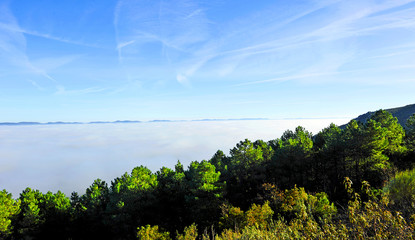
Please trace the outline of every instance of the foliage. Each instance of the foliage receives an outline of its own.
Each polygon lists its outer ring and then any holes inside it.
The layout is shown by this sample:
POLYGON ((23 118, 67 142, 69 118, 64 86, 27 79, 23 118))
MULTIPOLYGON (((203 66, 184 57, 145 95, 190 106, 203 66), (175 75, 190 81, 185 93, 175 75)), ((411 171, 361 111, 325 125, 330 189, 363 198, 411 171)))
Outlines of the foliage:
POLYGON ((306 169, 310 169, 310 164, 313 144, 312 135, 302 127, 300 126, 295 129, 295 133, 289 130, 286 131, 278 142, 277 149, 275 150, 274 167, 274 174, 279 177, 278 181, 279 185, 289 188, 297 184, 302 186, 306 184, 309 176, 306 169))
POLYGON ((104 221, 106 216, 105 211, 108 205, 109 201, 109 190, 108 186, 106 182, 100 179, 96 179, 86 190, 86 193, 80 197, 75 193, 72 194, 71 200, 72 210, 74 217, 72 221, 73 226, 77 230, 71 233, 78 237, 82 237, 86 236, 91 237, 100 237, 109 236, 109 229, 105 225, 104 221))
POLYGON ((187 189, 189 190, 185 198, 187 209, 190 215, 190 221, 193 222, 197 221, 203 227, 207 227, 211 225, 214 220, 218 218, 220 213, 219 206, 220 206, 223 193, 223 184, 219 183, 220 172, 217 172, 215 166, 207 161, 200 162, 195 161, 190 164, 189 169, 185 172, 187 189))
POLYGON ((266 178, 267 172, 266 166, 270 160, 270 156, 273 151, 271 147, 262 142, 258 141, 254 143, 247 139, 238 143, 234 148, 230 150, 230 155, 224 176, 222 179, 226 184, 226 190, 225 194, 227 199, 233 204, 237 204, 244 208, 248 208, 253 200, 256 198, 258 192, 266 178))
POLYGON ((402 145, 403 140, 405 136, 405 132, 402 126, 398 123, 398 119, 388 112, 384 110, 378 110, 372 115, 370 119, 379 123, 381 127, 385 130, 385 137, 387 141, 387 146, 384 153, 390 156, 394 154, 400 153, 404 151, 404 147, 402 145))
POLYGON ((245 212, 240 209, 241 208, 231 206, 225 203, 222 207, 222 215, 220 219, 220 225, 222 229, 233 229, 237 230, 242 229, 246 227, 254 226, 262 228, 267 228, 269 223, 270 223, 274 212, 269 205, 269 202, 266 202, 262 205, 252 204, 252 206, 245 212))
MULTIPOLYGON (((397 212, 393 213, 388 209, 389 199, 387 195, 383 195, 377 200, 372 194, 371 198, 366 202, 360 201, 360 196, 351 189, 351 181, 346 186, 348 190, 354 197, 349 203, 347 215, 348 215, 348 222, 347 227, 350 238, 357 239, 410 239, 414 238, 414 226, 407 223, 405 219, 397 212)), ((366 183, 363 185, 367 192, 370 186, 366 183)))
POLYGON ((408 120, 407 119, 405 131, 406 129, 406 139, 405 139, 407 146, 412 153, 414 152, 415 148, 415 114, 413 114, 408 120))
POLYGON ((234 207, 228 204, 223 204, 221 207, 221 216, 220 220, 219 225, 222 229, 237 229, 235 230, 241 229, 246 226, 246 216, 244 212, 238 207, 234 207))
POLYGON ((396 208, 403 212, 407 215, 414 214, 415 212, 415 169, 410 170, 397 173, 393 179, 386 185, 385 190, 389 193, 390 197, 391 203, 396 206, 396 208))
POLYGON ((178 234, 176 239, 179 240, 196 240, 198 235, 197 227, 196 224, 193 223, 193 224, 189 226, 184 228, 184 230, 183 234, 178 234))
POLYGON ((262 205, 258 205, 254 204, 251 207, 246 213, 246 226, 251 227, 249 226, 254 226, 260 228, 267 228, 272 218, 273 213, 274 213, 270 206, 268 202, 262 205))
POLYGON ((345 145, 344 140, 342 137, 343 132, 340 128, 333 124, 330 124, 330 126, 324 129, 312 138, 314 142, 313 148, 314 152, 314 157, 312 166, 313 172, 313 183, 315 191, 323 191, 331 195, 336 195, 341 187, 339 185, 345 176, 345 145))
POLYGON ((415 115, 410 117, 404 130, 395 118, 387 112, 381 110, 372 114, 365 122, 351 121, 342 129, 332 124, 314 136, 302 127, 297 127, 294 131, 288 130, 279 138, 265 142, 261 140, 251 141, 247 139, 236 144, 227 155, 218 150, 210 160, 194 161, 185 169, 179 161, 173 169, 163 167, 155 173, 143 166, 135 167, 132 171, 114 179, 109 186, 98 178, 87 188, 84 194, 73 193, 70 199, 60 192, 45 194, 27 187, 16 200, 4 189, 0 194, 0 239, 169 239, 173 237, 180 239, 378 239, 390 238, 409 239, 414 238, 415 217, 414 170, 397 173, 393 179, 394 171, 411 167, 415 161, 415 115))
POLYGON ((10 235, 13 229, 13 227, 11 223, 11 219, 17 214, 20 208, 20 201, 15 201, 17 200, 12 199, 12 195, 10 194, 5 190, 4 190, 0 192, 0 238, 6 237, 6 236, 10 235))
POLYGON ((160 226, 169 231, 174 232, 186 225, 191 221, 187 216, 188 210, 186 206, 186 200, 185 196, 190 193, 186 183, 184 171, 182 166, 179 161, 174 170, 163 167, 156 174, 158 183, 155 193, 154 191, 157 208, 154 209, 152 213, 154 218, 156 218, 155 222, 158 222, 160 226))
POLYGON ((264 187, 266 194, 265 198, 269 199, 278 217, 289 221, 293 219, 299 219, 306 220, 310 218, 318 221, 329 220, 336 214, 337 210, 333 203, 328 200, 328 196, 324 192, 315 194, 310 194, 306 192, 304 188, 299 188, 295 186, 291 189, 287 189, 283 191, 280 190, 271 184, 265 184, 264 187))
POLYGON ((414 114, 409 118, 408 119, 406 123, 406 132, 408 136, 414 137, 415 135, 415 114, 414 114))
POLYGON ((143 240, 170 240, 169 232, 160 232, 158 226, 154 226, 146 225, 147 226, 142 226, 138 228, 137 237, 138 239, 143 240))
MULTIPOLYGON (((289 223, 281 218, 271 223, 265 228, 257 226, 247 226, 240 230, 236 229, 234 230, 228 229, 217 235, 216 239, 414 239, 414 225, 407 222, 398 212, 392 212, 387 209, 388 201, 387 195, 382 195, 381 199, 373 198, 366 202, 362 202, 359 195, 351 187, 352 184, 349 178, 345 182, 346 189, 352 198, 349 203, 346 211, 337 221, 333 222, 327 219, 319 223, 315 219, 301 215, 296 215, 289 223)), ((288 196, 287 202, 291 201, 292 197, 288 196)), ((363 186, 369 187, 367 184, 363 186)), ((300 192, 296 189, 295 192, 300 192)))
POLYGON ((133 169, 130 174, 126 173, 122 176, 112 181, 109 190, 109 197, 110 199, 105 214, 109 217, 108 221, 112 230, 112 234, 115 236, 122 236, 125 238, 132 238, 135 234, 136 226, 152 223, 151 219, 153 215, 151 211, 156 207, 153 204, 156 200, 154 193, 158 185, 157 176, 150 171, 147 167, 141 166, 133 169))

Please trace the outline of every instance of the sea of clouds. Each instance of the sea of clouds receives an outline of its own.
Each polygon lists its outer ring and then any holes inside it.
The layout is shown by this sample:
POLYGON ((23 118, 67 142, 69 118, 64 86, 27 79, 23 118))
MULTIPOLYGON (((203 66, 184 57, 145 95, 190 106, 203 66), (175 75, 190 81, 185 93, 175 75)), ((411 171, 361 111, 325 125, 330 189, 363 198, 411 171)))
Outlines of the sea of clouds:
POLYGON ((155 172, 163 166, 173 168, 179 159, 186 168, 191 161, 209 160, 219 148, 226 154, 240 141, 247 138, 253 141, 259 139, 266 141, 279 138, 286 129, 294 130, 299 124, 314 134, 333 123, 339 125, 347 123, 349 119, 296 119, 294 120, 261 120, 166 122, 153 122, 114 124, 39 125, 17 126, 0 126, 0 190, 5 189, 16 197, 27 187, 38 189, 43 192, 60 190, 69 195, 74 191, 83 194, 86 188, 92 184, 93 180, 99 178, 110 184, 113 179, 131 171, 134 167, 143 165, 155 172))

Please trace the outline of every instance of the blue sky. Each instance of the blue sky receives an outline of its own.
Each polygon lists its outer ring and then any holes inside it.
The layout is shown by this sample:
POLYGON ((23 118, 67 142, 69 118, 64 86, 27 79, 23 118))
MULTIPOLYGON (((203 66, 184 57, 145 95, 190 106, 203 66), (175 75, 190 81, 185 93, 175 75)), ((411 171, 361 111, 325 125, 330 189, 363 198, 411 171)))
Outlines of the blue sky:
POLYGON ((82 0, 2 0, 0 6, 0 121, 68 121, 176 119, 264 117, 269 118, 324 117, 354 117, 366 111, 401 106, 415 102, 415 1, 403 0, 361 0, 343 1, 333 0, 311 1, 221 1, 217 0, 203 1, 179 0, 175 1, 125 0, 86 1, 82 0))

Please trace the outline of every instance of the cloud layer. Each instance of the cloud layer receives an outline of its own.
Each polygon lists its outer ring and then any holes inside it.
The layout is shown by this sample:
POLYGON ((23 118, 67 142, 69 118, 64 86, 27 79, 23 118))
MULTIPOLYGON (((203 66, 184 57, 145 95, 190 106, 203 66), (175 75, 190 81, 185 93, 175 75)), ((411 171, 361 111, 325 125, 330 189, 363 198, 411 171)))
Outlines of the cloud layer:
POLYGON ((285 130, 301 125, 311 132, 316 133, 333 122, 340 124, 346 123, 348 119, 316 119, 312 120, 267 120, 243 121, 188 122, 117 124, 59 125, 25 126, 0 126, 0 177, 1 189, 6 189, 16 197, 24 188, 29 187, 40 190, 44 192, 61 190, 69 195, 73 190, 83 194, 85 190, 96 178, 101 178, 109 183, 115 178, 137 166, 143 165, 148 167, 154 172, 164 166, 173 168, 179 159, 187 167, 191 161, 209 159, 219 149, 226 153, 240 141, 246 138, 251 140, 262 139, 266 141, 280 137, 285 130))

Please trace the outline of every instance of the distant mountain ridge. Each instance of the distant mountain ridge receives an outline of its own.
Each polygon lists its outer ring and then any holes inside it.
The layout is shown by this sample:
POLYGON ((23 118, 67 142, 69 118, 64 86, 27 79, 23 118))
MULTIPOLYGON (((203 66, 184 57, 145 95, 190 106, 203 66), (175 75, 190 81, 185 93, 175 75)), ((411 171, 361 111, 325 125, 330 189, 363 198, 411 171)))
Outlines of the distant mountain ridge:
MULTIPOLYGON (((401 107, 399 107, 388 109, 383 109, 386 111, 390 113, 395 117, 397 118, 399 123, 404 127, 408 118, 414 114, 415 114, 415 104, 412 104, 401 107)), ((370 111, 366 113, 361 115, 354 119, 355 120, 365 123, 374 113, 374 111, 370 111)))
POLYGON ((103 121, 81 122, 60 122, 62 121, 54 122, 44 122, 46 123, 38 122, 0 122, 0 126, 12 126, 33 125, 56 125, 60 124, 64 125, 73 124, 109 124, 114 123, 118 124, 131 123, 140 123, 144 122, 155 123, 176 122, 189 122, 210 121, 234 121, 255 120, 269 120, 266 118, 239 118, 237 119, 208 119, 186 120, 153 120, 147 121, 127 120, 107 121, 103 121))

